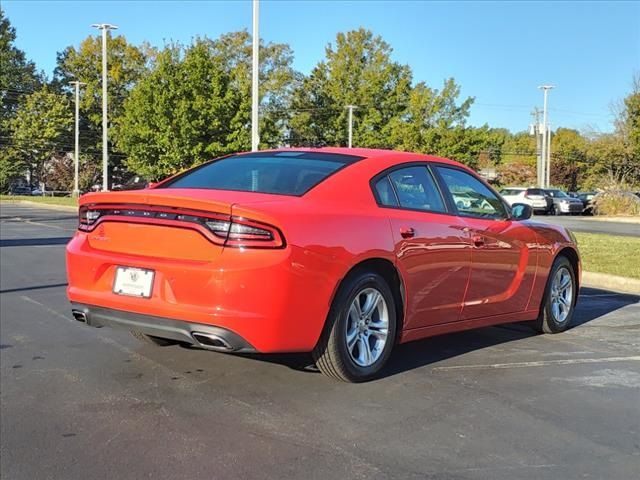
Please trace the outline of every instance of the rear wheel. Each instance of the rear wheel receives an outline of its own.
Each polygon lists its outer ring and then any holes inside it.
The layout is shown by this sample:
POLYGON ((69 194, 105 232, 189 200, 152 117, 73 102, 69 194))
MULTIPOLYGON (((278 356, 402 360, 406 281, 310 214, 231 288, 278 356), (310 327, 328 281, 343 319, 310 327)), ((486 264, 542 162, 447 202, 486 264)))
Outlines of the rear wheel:
POLYGON ((144 334, 138 331, 129 331, 133 336, 140 341, 145 343, 157 346, 167 346, 176 345, 180 343, 179 341, 157 337, 144 334))
POLYGON ((313 353, 313 357, 319 370, 330 377, 347 382, 362 382, 374 378, 386 363, 394 346, 397 326, 394 297, 385 279, 375 272, 359 272, 348 277, 339 288, 331 308, 323 333, 313 353))
POLYGON ((575 273, 573 267, 567 258, 563 256, 559 256, 555 261, 551 270, 547 284, 540 315, 535 325, 537 330, 546 333, 559 333, 565 331, 570 324, 573 314, 578 293, 575 273))

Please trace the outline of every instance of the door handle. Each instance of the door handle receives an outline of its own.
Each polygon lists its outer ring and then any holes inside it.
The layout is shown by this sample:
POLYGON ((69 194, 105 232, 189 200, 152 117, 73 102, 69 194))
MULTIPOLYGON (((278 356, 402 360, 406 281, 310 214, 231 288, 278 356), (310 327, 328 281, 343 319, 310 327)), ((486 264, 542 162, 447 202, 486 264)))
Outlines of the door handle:
POLYGON ((413 228, 409 227, 402 227, 404 228, 400 228, 400 235, 404 238, 413 238, 415 235, 415 231, 413 228))
POLYGON ((483 236, 479 235, 474 235, 472 238, 472 240, 475 246, 478 247, 484 246, 485 242, 485 238, 483 236))

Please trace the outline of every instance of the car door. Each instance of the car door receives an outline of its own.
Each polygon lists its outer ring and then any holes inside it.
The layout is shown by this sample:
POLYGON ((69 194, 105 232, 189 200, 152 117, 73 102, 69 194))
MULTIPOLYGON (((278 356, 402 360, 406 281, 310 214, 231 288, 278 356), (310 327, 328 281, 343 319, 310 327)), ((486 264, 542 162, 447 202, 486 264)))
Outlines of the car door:
POLYGON ((526 309, 535 277, 537 262, 537 241, 535 233, 526 223, 512 220, 508 208, 495 192, 477 177, 469 172, 453 166, 437 165, 435 169, 443 191, 454 199, 461 191, 476 199, 470 206, 456 206, 457 213, 465 222, 465 229, 473 246, 471 257, 471 274, 460 319, 464 320, 518 312, 526 309))
POLYGON ((471 258, 471 246, 468 236, 464 231, 465 225, 463 219, 451 214, 451 206, 447 204, 432 174, 425 164, 414 163, 397 167, 374 178, 372 185, 379 206, 386 209, 393 234, 398 267, 404 280, 406 309, 404 323, 404 330, 457 321, 460 316, 464 294, 470 274, 471 258))

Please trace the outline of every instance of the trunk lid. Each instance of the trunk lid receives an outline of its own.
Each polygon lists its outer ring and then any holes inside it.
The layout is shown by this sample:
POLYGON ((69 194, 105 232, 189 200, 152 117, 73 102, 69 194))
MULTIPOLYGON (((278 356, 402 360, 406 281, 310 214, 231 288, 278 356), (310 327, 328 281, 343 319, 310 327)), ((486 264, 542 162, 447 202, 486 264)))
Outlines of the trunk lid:
POLYGON ((178 221, 177 215, 182 214, 189 217, 203 217, 230 216, 234 205, 270 202, 284 197, 277 195, 248 192, 194 189, 144 189, 146 190, 111 192, 101 192, 84 195, 80 200, 80 206, 99 209, 108 207, 111 212, 115 209, 121 213, 98 223, 95 228, 87 233, 89 244, 93 249, 130 256, 206 262, 214 261, 223 249, 223 245, 212 242, 210 232, 200 223, 193 221, 178 221), (155 215, 157 211, 169 212, 170 217, 159 218, 155 215))

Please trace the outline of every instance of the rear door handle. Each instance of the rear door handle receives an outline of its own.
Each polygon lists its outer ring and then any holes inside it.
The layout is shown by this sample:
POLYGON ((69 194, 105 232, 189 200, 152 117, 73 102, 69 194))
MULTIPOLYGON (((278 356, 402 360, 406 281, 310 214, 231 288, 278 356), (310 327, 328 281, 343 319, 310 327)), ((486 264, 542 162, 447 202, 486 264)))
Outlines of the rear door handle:
POLYGON ((479 235, 474 235, 472 238, 472 240, 475 246, 478 247, 484 246, 485 242, 485 238, 483 236, 479 235))
POLYGON ((413 238, 415 235, 415 231, 413 228, 409 227, 404 227, 400 229, 400 235, 404 238, 413 238))

